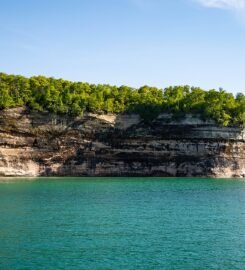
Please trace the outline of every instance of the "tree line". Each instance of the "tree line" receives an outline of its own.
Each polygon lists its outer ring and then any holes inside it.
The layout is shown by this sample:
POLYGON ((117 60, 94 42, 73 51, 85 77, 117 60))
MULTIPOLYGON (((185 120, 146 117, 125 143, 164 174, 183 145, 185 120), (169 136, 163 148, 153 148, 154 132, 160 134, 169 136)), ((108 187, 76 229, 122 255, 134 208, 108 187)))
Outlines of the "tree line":
POLYGON ((139 113, 145 121, 150 122, 162 112, 172 113, 174 117, 184 117, 185 114, 190 113, 199 116, 204 119, 213 119, 219 124, 225 126, 229 125, 244 126, 245 120, 245 95, 239 92, 235 97, 222 89, 216 90, 214 89, 207 91, 197 87, 181 86, 168 87, 164 89, 160 89, 155 87, 144 86, 136 89, 128 86, 122 86, 118 87, 105 84, 98 84, 98 85, 81 82, 73 82, 61 79, 50 78, 42 76, 38 76, 27 78, 23 76, 0 73, 0 109, 26 105, 32 111, 47 111, 59 114, 66 114, 74 116, 82 115, 84 112, 103 113, 119 113, 124 112, 139 113))

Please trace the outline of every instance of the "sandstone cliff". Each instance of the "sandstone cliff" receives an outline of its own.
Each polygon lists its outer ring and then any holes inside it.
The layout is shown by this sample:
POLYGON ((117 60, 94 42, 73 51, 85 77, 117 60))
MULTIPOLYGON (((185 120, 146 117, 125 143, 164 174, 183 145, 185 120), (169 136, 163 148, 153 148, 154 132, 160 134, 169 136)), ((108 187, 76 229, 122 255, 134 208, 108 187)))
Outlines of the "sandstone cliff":
POLYGON ((48 113, 31 113, 24 107, 0 111, 0 176, 110 176, 201 176, 224 177, 245 177, 245 139, 244 130, 233 127, 219 127, 212 121, 206 122, 190 116, 181 121, 173 121, 169 115, 161 115, 150 124, 145 124, 138 115, 103 115, 87 114, 79 118, 52 115, 48 113))

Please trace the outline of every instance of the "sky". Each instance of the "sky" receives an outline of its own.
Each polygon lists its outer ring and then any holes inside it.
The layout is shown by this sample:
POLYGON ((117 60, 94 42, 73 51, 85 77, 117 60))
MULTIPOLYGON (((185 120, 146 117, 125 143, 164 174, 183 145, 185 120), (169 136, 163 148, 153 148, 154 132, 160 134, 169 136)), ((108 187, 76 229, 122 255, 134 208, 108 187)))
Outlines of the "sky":
POLYGON ((232 93, 245 92, 245 0, 44 0, 40 1, 30 0, 0 0, 0 72, 11 74, 20 74, 26 76, 42 75, 76 81, 85 81, 91 83, 103 83, 115 85, 129 85, 135 87, 146 85, 155 86, 163 88, 172 85, 185 85, 198 86, 208 90, 221 87, 232 93))

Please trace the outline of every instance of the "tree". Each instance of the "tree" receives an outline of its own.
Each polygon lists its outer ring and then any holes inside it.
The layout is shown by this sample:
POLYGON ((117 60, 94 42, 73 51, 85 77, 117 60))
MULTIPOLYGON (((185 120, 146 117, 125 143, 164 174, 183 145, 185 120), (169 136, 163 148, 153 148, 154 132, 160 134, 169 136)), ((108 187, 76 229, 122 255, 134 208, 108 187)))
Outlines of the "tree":
POLYGON ((2 82, 0 82, 0 108, 2 109, 10 107, 14 105, 13 99, 12 98, 9 93, 8 89, 8 85, 6 83, 2 82))
POLYGON ((46 111, 59 114, 81 115, 85 111, 100 113, 109 113, 132 112, 140 114, 143 119, 149 123, 155 119, 160 113, 165 112, 172 113, 174 117, 183 117, 187 112, 205 118, 212 119, 221 125, 244 125, 245 121, 245 98, 244 94, 240 93, 235 97, 221 88, 218 91, 213 89, 208 92, 196 87, 182 86, 167 87, 163 90, 158 88, 145 85, 137 89, 126 86, 111 86, 107 84, 101 84, 97 85, 80 82, 72 82, 61 79, 48 78, 43 76, 38 76, 27 78, 21 76, 9 75, 4 73, 0 73, 0 109, 24 105, 35 111, 46 111))

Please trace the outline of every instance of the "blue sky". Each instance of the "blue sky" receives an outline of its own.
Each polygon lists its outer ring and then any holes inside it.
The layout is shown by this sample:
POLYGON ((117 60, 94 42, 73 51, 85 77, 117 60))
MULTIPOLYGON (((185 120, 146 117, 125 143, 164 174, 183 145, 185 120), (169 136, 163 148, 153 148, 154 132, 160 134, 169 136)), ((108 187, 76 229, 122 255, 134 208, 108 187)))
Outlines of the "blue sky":
POLYGON ((136 87, 147 84, 152 86, 165 87, 171 85, 187 84, 201 87, 208 89, 221 87, 232 92, 244 92, 245 86, 245 0, 75 0, 44 0, 40 1, 30 0, 0 0, 0 71, 13 74, 21 74, 26 76, 43 75, 78 81, 86 81, 92 83, 107 83, 119 85, 128 85, 136 87))

